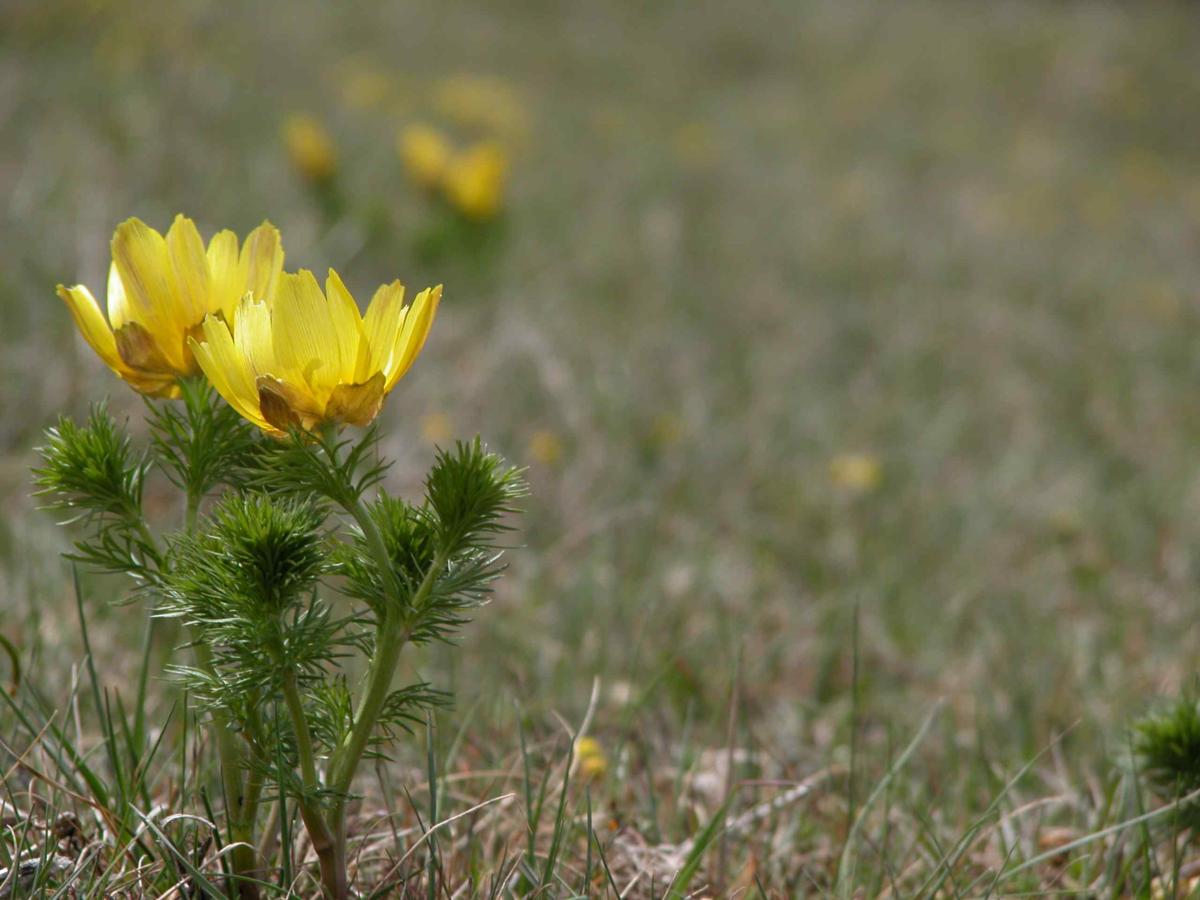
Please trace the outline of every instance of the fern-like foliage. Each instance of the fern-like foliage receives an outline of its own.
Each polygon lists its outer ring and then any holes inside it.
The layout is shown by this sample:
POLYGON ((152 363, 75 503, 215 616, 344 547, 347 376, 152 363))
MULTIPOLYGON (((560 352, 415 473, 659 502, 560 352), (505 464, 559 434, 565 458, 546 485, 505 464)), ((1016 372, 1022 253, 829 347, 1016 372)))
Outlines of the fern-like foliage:
POLYGON ((349 507, 360 501, 368 491, 382 480, 389 465, 380 461, 377 452, 379 431, 373 424, 358 441, 340 437, 332 430, 309 432, 294 428, 285 439, 274 441, 265 441, 252 469, 244 473, 248 486, 277 493, 288 493, 325 498, 343 507, 349 507))
POLYGON ((227 707, 236 698, 273 698, 285 678, 293 677, 301 684, 321 680, 325 671, 353 642, 353 630, 316 596, 316 584, 330 569, 324 510, 318 505, 294 499, 277 500, 262 494, 226 497, 198 533, 181 535, 172 542, 170 574, 165 578, 162 614, 180 617, 212 654, 214 665, 210 672, 179 668, 175 669, 208 704, 227 707))
POLYGON ((134 452, 128 434, 113 420, 102 403, 92 407, 87 422, 82 426, 63 416, 47 431, 45 444, 39 450, 43 464, 33 470, 37 496, 43 498, 47 507, 70 514, 64 522, 80 524, 89 534, 76 541, 72 559, 99 570, 128 573, 141 580, 152 580, 160 565, 159 552, 144 525, 142 509, 143 491, 149 463, 145 456, 134 452))
MULTIPOLYGON (((1200 700, 1195 689, 1189 689, 1167 707, 1146 717, 1134 725, 1133 745, 1140 771, 1162 800, 1172 801, 1200 790, 1200 700)), ((1200 832, 1200 801, 1193 800, 1180 809, 1175 821, 1179 826, 1200 832)))
POLYGON ((407 613, 412 600, 436 559, 438 548, 436 523, 426 510, 382 493, 376 500, 367 506, 367 513, 380 533, 389 560, 389 571, 382 571, 361 528, 353 528, 353 543, 343 547, 340 554, 341 570, 346 577, 346 593, 366 603, 378 618, 394 601, 390 591, 389 575, 398 581, 403 590, 402 613, 407 613))
POLYGON ((262 444, 255 431, 232 407, 220 400, 207 381, 200 379, 184 379, 180 381, 182 406, 178 403, 147 400, 148 420, 152 430, 152 447, 154 457, 171 482, 192 498, 201 498, 221 484, 241 485, 247 468, 252 466, 262 444))
POLYGON ((509 530, 505 517, 514 512, 514 502, 526 493, 521 471, 512 469, 476 440, 439 453, 427 481, 424 505, 416 506, 383 495, 367 511, 380 535, 389 558, 390 573, 381 572, 366 535, 356 528, 353 543, 343 552, 341 561, 349 595, 364 600, 378 619, 396 603, 387 575, 394 576, 401 589, 398 611, 409 641, 419 644, 448 639, 454 631, 468 621, 466 612, 482 604, 489 594, 492 581, 503 571, 497 538, 509 530))

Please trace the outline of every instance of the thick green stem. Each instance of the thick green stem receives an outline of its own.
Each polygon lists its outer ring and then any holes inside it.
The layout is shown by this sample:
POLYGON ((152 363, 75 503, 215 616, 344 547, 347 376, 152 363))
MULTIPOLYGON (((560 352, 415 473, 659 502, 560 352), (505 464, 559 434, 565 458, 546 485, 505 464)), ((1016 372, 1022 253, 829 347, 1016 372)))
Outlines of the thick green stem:
MULTIPOLYGON (((248 846, 236 848, 230 856, 235 874, 251 879, 261 874, 260 860, 255 849, 255 824, 261 783, 257 783, 252 770, 243 777, 243 753, 228 717, 222 709, 213 710, 211 727, 218 756, 230 835, 233 840, 248 846)), ((188 533, 196 532, 199 509, 202 497, 189 491, 186 496, 185 528, 188 533)), ((211 648, 201 639, 194 644, 195 655, 202 671, 211 676, 216 674, 211 648)), ((256 900, 260 894, 257 885, 250 881, 239 881, 238 891, 243 900, 256 900)))
MULTIPOLYGON (((343 796, 348 792, 359 763, 390 691, 392 679, 402 650, 411 635, 399 613, 405 601, 389 555, 376 525, 359 501, 349 510, 363 531, 368 546, 383 577, 387 579, 390 604, 377 627, 375 651, 370 662, 367 675, 367 688, 356 711, 350 733, 334 755, 330 769, 330 784, 334 791, 343 796)), ((409 603, 410 608, 419 610, 431 591, 437 574, 445 564, 440 556, 435 559, 409 603)))
MULTIPOLYGON (((318 816, 321 834, 315 833, 302 807, 302 814, 321 863, 322 879, 328 893, 339 900, 349 896, 346 869, 346 803, 354 777, 388 697, 401 652, 412 633, 404 610, 421 608, 431 592, 437 575, 446 563, 440 556, 436 558, 413 596, 407 598, 380 530, 356 492, 348 486, 341 496, 332 498, 353 518, 363 534, 364 541, 384 584, 387 604, 377 623, 375 645, 368 667, 365 690, 355 711, 349 732, 330 757, 326 782, 335 799, 327 817, 318 816)), ((332 465, 337 467, 336 447, 327 436, 322 446, 332 465)))
POLYGON ((316 765, 314 746, 295 676, 292 672, 287 672, 283 677, 281 689, 295 733, 297 751, 303 783, 307 792, 319 789, 320 783, 316 765))
POLYGON ((321 785, 317 769, 313 741, 294 674, 289 672, 284 676, 281 688, 287 710, 292 720, 304 791, 299 799, 300 812, 320 864, 322 884, 328 896, 337 900, 349 897, 345 841, 336 825, 332 829, 320 810, 318 795, 321 785))

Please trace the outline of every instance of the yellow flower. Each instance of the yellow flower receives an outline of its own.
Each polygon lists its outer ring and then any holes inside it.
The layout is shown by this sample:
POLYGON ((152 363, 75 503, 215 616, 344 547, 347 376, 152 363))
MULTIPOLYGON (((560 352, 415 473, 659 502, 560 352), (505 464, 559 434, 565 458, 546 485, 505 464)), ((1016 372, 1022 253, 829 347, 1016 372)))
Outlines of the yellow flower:
POLYGON ((608 760, 602 746, 594 737, 582 737, 575 744, 575 755, 578 760, 580 773, 589 780, 602 778, 606 774, 608 767, 608 760))
POLYGON ((452 435, 452 425, 448 416, 441 412, 433 412, 423 417, 421 421, 421 428, 422 436, 428 443, 438 445, 448 442, 452 435))
POLYGON ((848 453, 836 456, 829 462, 829 477, 835 486, 856 493, 866 493, 878 487, 882 481, 882 466, 878 457, 869 453, 848 453))
POLYGON ((704 123, 696 121, 688 123, 678 128, 673 137, 673 147, 676 157, 681 164, 692 169, 709 168, 719 160, 720 152, 716 139, 710 127, 704 123))
POLYGON ((302 270, 297 274, 282 273, 276 293, 265 302, 248 295, 239 306, 232 330, 223 319, 209 316, 203 323, 203 339, 189 342, 200 366, 218 392, 244 417, 270 434, 279 435, 294 425, 310 430, 322 424, 368 425, 377 415, 384 397, 410 368, 427 338, 442 292, 441 285, 421 292, 410 306, 404 306, 404 287, 397 281, 378 288, 364 317, 337 273, 330 270, 324 294, 310 271, 302 270))
POLYGON ((652 423, 650 436, 652 444, 661 449, 674 445, 684 436, 685 423, 682 417, 675 413, 667 412, 656 416, 652 423))
POLYGON ((266 221, 251 233, 239 251, 237 235, 227 230, 215 234, 206 248, 193 221, 179 214, 165 236, 133 217, 117 227, 112 240, 112 256, 107 289, 107 321, 91 291, 82 285, 56 287, 84 337, 103 361, 120 377, 144 395, 178 397, 177 378, 197 373, 196 363, 187 341, 208 314, 221 315, 232 322, 239 299, 249 290, 256 298, 270 297, 282 268, 284 256, 278 231, 266 221))
POLYGON ((326 182, 333 177, 337 167, 337 155, 333 139, 319 121, 307 114, 292 114, 284 121, 283 136, 287 152, 292 165, 303 178, 314 183, 326 182))
POLYGON ((452 157, 444 178, 444 188, 448 199, 465 217, 476 220, 486 220, 495 217, 500 210, 508 167, 508 159, 503 149, 495 141, 485 141, 452 157))
POLYGON ((342 99, 350 106, 357 109, 371 109, 381 107, 388 99, 393 87, 392 81, 386 73, 365 60, 349 60, 339 77, 342 99))
POLYGON ((561 460, 563 453, 563 443, 559 436, 553 432, 544 430, 533 432, 529 441, 529 454, 538 462, 545 465, 555 465, 561 460))
POLYGON ((517 140, 524 137, 529 127, 529 116, 521 97, 512 87, 500 79, 464 74, 447 77, 433 87, 434 105, 439 113, 451 121, 471 129, 478 129, 517 140))
POLYGON ((401 131, 397 141, 397 150, 412 180, 424 188, 433 189, 440 183, 445 175, 452 153, 449 142, 441 132, 428 125, 418 124, 408 126, 401 131))

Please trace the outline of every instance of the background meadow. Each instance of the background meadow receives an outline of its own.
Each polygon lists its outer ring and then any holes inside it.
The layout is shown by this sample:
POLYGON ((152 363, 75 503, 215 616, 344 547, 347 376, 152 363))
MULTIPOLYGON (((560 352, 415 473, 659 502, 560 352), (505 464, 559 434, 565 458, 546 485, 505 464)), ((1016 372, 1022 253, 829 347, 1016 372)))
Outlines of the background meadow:
MULTIPOLYGON (((283 232, 288 267, 337 268, 361 301, 383 280, 447 288, 425 353, 384 408, 385 452, 397 460, 389 484, 415 494, 437 444, 476 435, 529 471, 532 486, 509 572, 460 645, 409 656, 409 670, 457 693, 430 741, 442 817, 512 792, 442 831, 432 877, 423 845, 400 866, 408 890, 486 897, 525 859, 548 871, 542 895, 664 896, 685 859, 699 859, 689 887, 700 896, 951 896, 1090 889, 1098 896, 1188 893, 1190 851, 1154 820, 1012 871, 1060 845, 1135 817, 1156 803, 1130 772, 1129 726, 1195 674, 1200 435, 1200 21, 1186 4, 800 2, 752 7, 718 3, 328 4, 14 0, 0 12, 0 632, 19 649, 23 671, 88 749, 97 741, 86 699, 71 704, 83 659, 63 530, 30 498, 33 449, 59 412, 78 417, 101 398, 137 432, 142 406, 77 337, 55 283, 104 284, 112 227, 132 214, 163 230, 180 210, 210 233, 272 220, 283 232), (464 223, 411 181, 397 152, 398 134, 413 124, 434 123, 462 143, 488 136, 503 145, 510 171, 500 217, 464 223), (316 188, 288 159, 285 124, 308 114, 333 138, 334 182, 316 188), (579 765, 559 806, 570 735, 585 722, 604 764, 579 765), (932 713, 912 753, 892 767, 932 713)), ((362 850, 385 871, 420 837, 429 812, 426 737, 420 732, 363 789, 362 850)), ((94 661, 108 689, 130 695, 144 620, 116 580, 83 581, 94 661)), ((40 823, 75 807, 87 841, 103 839, 90 812, 6 763, 8 848, 38 844, 40 823)), ((0 739, 17 756, 34 742, 3 708, 0 739)), ((170 765, 155 774, 156 803, 178 803, 170 765)), ((156 678, 149 699, 158 722, 178 698, 156 678)), ((182 513, 159 503, 164 526, 182 513)))

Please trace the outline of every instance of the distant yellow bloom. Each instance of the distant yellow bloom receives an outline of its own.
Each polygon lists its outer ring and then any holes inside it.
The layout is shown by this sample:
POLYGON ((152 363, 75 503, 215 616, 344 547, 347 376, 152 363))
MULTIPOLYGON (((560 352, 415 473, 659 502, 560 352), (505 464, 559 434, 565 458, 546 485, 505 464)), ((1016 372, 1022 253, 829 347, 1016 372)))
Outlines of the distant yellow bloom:
POLYGON ((857 493, 865 493, 876 489, 882 482, 882 466, 878 457, 869 453, 849 453, 836 456, 829 463, 829 477, 835 486, 857 493))
POLYGON ((204 320, 203 339, 189 342, 200 366, 218 392, 245 418, 275 436, 296 425, 309 430, 323 424, 367 425, 378 415, 383 399, 414 363, 429 333, 442 292, 441 285, 421 291, 410 306, 404 306, 404 287, 397 281, 378 288, 364 317, 339 276, 330 270, 324 294, 311 272, 302 269, 298 274, 283 273, 276 294, 264 303, 248 295, 240 304, 232 331, 226 321, 210 316, 204 320))
POLYGON ((608 759, 601 744, 593 737, 582 737, 575 744, 575 755, 579 763, 579 772, 588 780, 601 779, 608 771, 608 759))
POLYGON ((675 413, 666 412, 656 416, 652 424, 650 437, 653 444, 660 448, 672 446, 684 436, 685 423, 681 416, 675 413))
POLYGON ((487 220, 495 217, 500 212, 508 168, 507 156, 501 146, 493 141, 484 141, 452 157, 444 179, 444 188, 448 199, 465 217, 476 220, 487 220))
POLYGON ((228 229, 213 236, 206 249, 193 221, 179 214, 165 236, 133 217, 117 227, 112 240, 112 256, 107 289, 107 321, 91 291, 82 285, 56 287, 84 337, 99 356, 120 377, 144 395, 178 397, 177 378, 197 373, 197 365, 187 340, 199 332, 203 319, 212 313, 232 322, 238 302, 248 290, 257 298, 270 298, 282 269, 284 255, 278 231, 266 221, 249 235, 239 253, 238 237, 228 229))
POLYGON ((346 67, 339 80, 342 98, 349 106, 358 109, 370 109, 380 107, 388 100, 393 88, 393 82, 385 72, 365 62, 358 62, 346 67))
POLYGON ((517 91, 499 78, 460 74, 446 78, 434 86, 433 95, 434 104, 440 115, 461 125, 494 133, 512 139, 520 139, 528 131, 529 117, 527 109, 517 91))
POLYGON ((337 154, 332 137, 319 121, 307 114, 292 114, 284 121, 283 132, 284 141, 291 164, 303 178, 314 183, 326 182, 335 174, 337 166, 337 154))
POLYGON ((718 144, 711 128, 703 122, 694 121, 686 124, 677 129, 673 137, 673 147, 677 160, 685 166, 696 169, 707 168, 719 161, 720 151, 718 144))
POLYGON ((422 438, 431 444, 443 444, 449 441, 452 435, 452 427, 450 419, 444 412, 434 412, 423 417, 421 421, 422 438))
POLYGON ((529 452, 536 462, 546 465, 555 465, 561 460, 563 453, 563 443, 560 437, 554 432, 540 429, 532 434, 529 441, 529 452))
POLYGON ((446 173, 452 154, 450 143, 442 132, 428 125, 417 124, 405 127, 398 136, 397 149, 410 177, 418 184, 427 189, 434 189, 440 184, 446 173))

